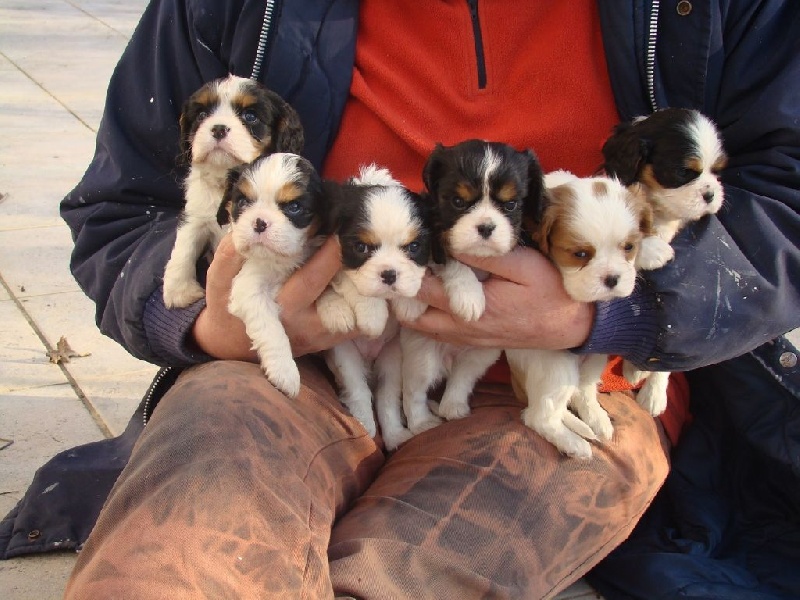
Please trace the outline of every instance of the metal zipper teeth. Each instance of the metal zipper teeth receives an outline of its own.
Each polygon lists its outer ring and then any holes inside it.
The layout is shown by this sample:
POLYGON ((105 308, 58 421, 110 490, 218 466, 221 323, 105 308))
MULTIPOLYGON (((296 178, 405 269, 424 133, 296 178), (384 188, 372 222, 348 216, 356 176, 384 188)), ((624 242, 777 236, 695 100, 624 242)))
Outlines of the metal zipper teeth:
POLYGON ((273 17, 273 13, 275 4, 275 0, 267 0, 261 29, 259 37, 258 46, 254 63, 250 79, 255 80, 259 79, 264 57, 266 50, 266 45, 273 17))
POLYGON ((143 425, 146 426, 148 422, 150 414, 150 405, 156 389, 164 378, 172 369, 172 367, 163 367, 158 372, 146 394, 143 409, 143 425))
POLYGON ((658 110, 658 106, 656 101, 654 79, 656 51, 657 28, 660 5, 660 0, 653 0, 649 24, 648 41, 646 56, 646 73, 649 99, 652 111, 658 110))

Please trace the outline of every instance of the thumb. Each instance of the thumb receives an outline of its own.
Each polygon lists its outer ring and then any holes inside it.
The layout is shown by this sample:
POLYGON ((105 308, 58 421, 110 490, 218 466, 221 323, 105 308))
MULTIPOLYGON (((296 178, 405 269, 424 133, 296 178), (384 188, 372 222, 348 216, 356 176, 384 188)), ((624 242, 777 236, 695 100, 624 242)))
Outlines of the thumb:
POLYGON ((341 255, 339 243, 337 236, 331 236, 324 243, 300 269, 293 273, 283 286, 277 297, 278 303, 282 306, 286 306, 285 302, 295 302, 301 299, 306 299, 305 305, 311 305, 322 293, 333 278, 341 268, 341 255))
POLYGON ((230 288, 232 280, 240 271, 245 259, 237 251, 233 243, 232 237, 229 232, 222 239, 216 250, 207 274, 207 287, 211 286, 221 288, 230 288))

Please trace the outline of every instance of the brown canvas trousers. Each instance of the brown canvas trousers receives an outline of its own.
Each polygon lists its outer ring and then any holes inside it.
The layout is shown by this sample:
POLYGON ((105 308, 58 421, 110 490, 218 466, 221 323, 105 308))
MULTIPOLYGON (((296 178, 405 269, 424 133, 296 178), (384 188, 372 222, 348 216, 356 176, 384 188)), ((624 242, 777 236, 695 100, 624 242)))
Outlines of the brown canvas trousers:
POLYGON ((65 593, 68 599, 332 599, 336 593, 366 600, 517 598, 525 600, 550 597, 583 575, 627 536, 665 478, 668 469, 667 448, 656 422, 623 392, 602 396, 616 428, 613 442, 595 446, 592 460, 567 459, 520 422, 521 406, 506 385, 483 384, 474 392, 472 415, 422 433, 388 456, 339 402, 327 372, 313 358, 300 360, 304 386, 298 399, 287 399, 270 385, 255 364, 219 361, 188 369, 161 400, 109 498, 79 558, 65 593))

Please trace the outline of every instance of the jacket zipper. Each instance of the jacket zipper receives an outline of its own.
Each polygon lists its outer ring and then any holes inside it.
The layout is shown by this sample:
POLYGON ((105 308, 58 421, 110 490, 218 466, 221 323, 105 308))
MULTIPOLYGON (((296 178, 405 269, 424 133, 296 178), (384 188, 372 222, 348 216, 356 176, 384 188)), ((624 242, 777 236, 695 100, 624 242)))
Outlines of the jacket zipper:
POLYGON ((487 82, 485 59, 481 28, 478 10, 478 0, 467 0, 470 11, 475 47, 477 65, 478 89, 485 89, 487 82))
POLYGON ((260 77, 266 51, 270 30, 271 28, 276 0, 267 0, 258 43, 255 60, 253 66, 250 79, 257 81, 260 77))
POLYGON ((660 5, 660 0, 652 0, 652 5, 649 23, 648 42, 646 53, 646 75, 648 90, 648 95, 652 111, 658 110, 658 106, 655 95, 655 88, 654 79, 656 52, 657 30, 658 20, 660 5))
POLYGON ((155 391, 161 382, 171 371, 173 367, 163 367, 157 373, 146 394, 143 407, 143 425, 146 426, 151 415, 152 410, 150 407, 155 391))

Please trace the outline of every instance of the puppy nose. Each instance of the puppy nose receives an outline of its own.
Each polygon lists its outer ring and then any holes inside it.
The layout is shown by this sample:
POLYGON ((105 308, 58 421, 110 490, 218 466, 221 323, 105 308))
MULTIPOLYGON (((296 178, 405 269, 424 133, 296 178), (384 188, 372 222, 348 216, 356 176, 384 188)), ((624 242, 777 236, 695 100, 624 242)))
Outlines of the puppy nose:
POLYGON ((214 139, 219 140, 225 138, 227 134, 230 130, 230 128, 224 125, 218 124, 212 127, 211 132, 214 139))
POLYGON ((702 196, 703 200, 708 204, 709 204, 714 201, 714 196, 715 196, 713 191, 707 191, 702 194, 702 196))
POLYGON ((483 223, 477 226, 477 230, 479 234, 482 238, 487 239, 492 235, 492 233, 496 227, 495 223, 490 222, 488 223, 483 223))
POLYGON ((261 218, 257 218, 254 223, 253 227, 254 231, 258 233, 262 233, 268 228, 268 224, 261 218))
POLYGON ((619 280, 619 275, 608 275, 604 278, 603 282, 609 289, 613 289, 617 284, 619 280))
POLYGON ((382 280, 385 284, 390 285, 394 284, 397 278, 397 274, 395 270, 390 269, 382 271, 380 275, 382 280))

